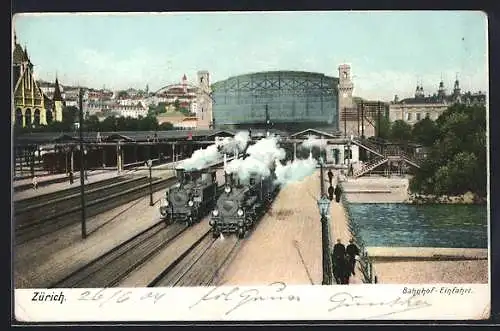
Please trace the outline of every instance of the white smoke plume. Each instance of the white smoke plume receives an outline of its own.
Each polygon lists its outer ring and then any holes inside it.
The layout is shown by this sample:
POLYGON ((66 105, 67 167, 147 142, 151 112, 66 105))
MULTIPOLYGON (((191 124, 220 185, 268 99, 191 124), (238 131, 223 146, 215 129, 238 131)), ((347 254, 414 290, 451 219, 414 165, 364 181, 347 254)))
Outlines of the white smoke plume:
POLYGON ((184 160, 176 167, 178 168, 188 170, 196 170, 201 169, 222 159, 224 153, 233 154, 235 151, 242 152, 246 146, 250 137, 248 132, 244 131, 237 133, 234 138, 232 137, 227 137, 220 141, 203 149, 196 150, 189 159, 184 160))
POLYGON ((308 139, 303 142, 299 147, 302 148, 312 149, 313 147, 317 147, 321 149, 325 149, 327 145, 327 141, 324 139, 323 138, 319 139, 314 136, 309 136, 308 139))
POLYGON ((225 153, 232 154, 236 150, 239 152, 245 151, 244 150, 247 145, 250 138, 249 132, 245 131, 240 131, 233 137, 226 137, 221 141, 216 143, 217 146, 220 146, 221 150, 221 153, 225 153))
POLYGON ((176 167, 190 171, 189 170, 201 169, 210 164, 218 160, 221 156, 218 150, 216 144, 211 145, 204 149, 200 149, 193 152, 192 156, 188 159, 184 160, 176 167))
POLYGON ((256 142, 255 144, 248 147, 247 152, 248 156, 244 159, 235 159, 229 163, 226 169, 227 172, 236 174, 240 180, 245 181, 249 178, 251 174, 256 174, 265 178, 271 174, 271 167, 273 167, 276 160, 283 160, 286 156, 285 150, 278 146, 278 139, 275 137, 266 137, 256 142))
POLYGON ((288 162, 286 165, 282 165, 281 162, 276 161, 276 168, 275 172, 277 177, 276 182, 283 186, 295 182, 300 181, 306 177, 312 175, 316 169, 317 165, 317 161, 311 157, 307 159, 298 159, 292 162, 288 162))

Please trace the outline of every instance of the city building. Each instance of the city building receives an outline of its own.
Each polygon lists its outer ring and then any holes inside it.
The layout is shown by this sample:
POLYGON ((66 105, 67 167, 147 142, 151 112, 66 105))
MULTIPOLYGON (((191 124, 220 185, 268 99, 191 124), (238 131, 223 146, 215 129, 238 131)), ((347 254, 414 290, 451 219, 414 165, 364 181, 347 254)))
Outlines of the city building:
POLYGON ((46 125, 53 121, 62 121, 62 111, 64 104, 57 78, 55 83, 53 95, 52 99, 48 97, 40 87, 34 77, 33 65, 28 55, 26 47, 24 49, 18 44, 16 35, 14 35, 14 44, 12 57, 13 87, 13 107, 11 111, 11 120, 16 126, 23 127, 29 127, 42 125, 46 125))
POLYGON ((191 111, 193 109, 192 103, 196 103, 198 88, 199 87, 189 84, 186 75, 183 76, 180 83, 176 84, 171 84, 163 87, 154 93, 155 104, 161 103, 165 103, 168 105, 172 105, 178 102, 180 108, 184 108, 191 111))
POLYGON ((267 126, 283 130, 299 130, 307 128, 327 128, 339 131, 339 108, 349 107, 352 102, 352 92, 353 86, 350 77, 350 69, 348 65, 339 66, 340 78, 332 77, 319 73, 296 71, 275 71, 254 73, 232 77, 212 85, 213 115, 216 128, 236 129, 241 128, 263 128, 267 126))
POLYGON ((458 103, 468 105, 477 104, 486 105, 486 94, 481 92, 475 93, 468 92, 462 94, 458 78, 454 81, 454 88, 452 94, 447 94, 444 84, 442 80, 439 84, 437 92, 432 95, 425 96, 423 86, 418 84, 417 85, 414 97, 400 100, 396 94, 393 102, 389 105, 389 121, 402 120, 412 125, 424 118, 428 117, 432 120, 436 120, 449 106, 458 103))

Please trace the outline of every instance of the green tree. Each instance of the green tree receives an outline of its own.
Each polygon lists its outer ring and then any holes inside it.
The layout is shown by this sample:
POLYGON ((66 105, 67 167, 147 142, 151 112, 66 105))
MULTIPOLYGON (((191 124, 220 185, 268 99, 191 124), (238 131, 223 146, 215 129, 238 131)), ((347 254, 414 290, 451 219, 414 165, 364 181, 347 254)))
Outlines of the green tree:
POLYGON ((168 122, 164 122, 159 125, 158 130, 164 131, 173 130, 174 128, 172 123, 168 122))
POLYGON ((413 141, 420 143, 425 146, 431 146, 439 137, 440 132, 438 127, 435 122, 427 117, 416 123, 413 127, 411 134, 413 141))
POLYGON ((180 103, 179 99, 177 99, 174 101, 174 105, 175 111, 180 111, 180 103))
POLYGON ((411 140, 411 136, 412 128, 409 124, 402 120, 397 120, 391 124, 391 132, 390 136, 392 140, 403 142, 407 142, 407 141, 411 140))
MULTIPOLYGON (((455 105, 448 108, 435 122, 438 130, 435 141, 430 148, 428 156, 410 182, 410 189, 417 192, 437 194, 460 194, 470 191, 484 197, 487 191, 486 144, 486 115, 484 106, 475 106, 455 105)), ((427 129, 420 128, 414 130, 414 137, 423 136, 427 129)), ((433 129, 429 131, 433 134, 433 129)))

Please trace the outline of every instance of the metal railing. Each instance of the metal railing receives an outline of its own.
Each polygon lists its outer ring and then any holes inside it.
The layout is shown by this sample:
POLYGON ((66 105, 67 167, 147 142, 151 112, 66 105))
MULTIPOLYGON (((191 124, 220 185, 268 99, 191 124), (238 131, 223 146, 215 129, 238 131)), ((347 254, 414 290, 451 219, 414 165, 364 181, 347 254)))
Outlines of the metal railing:
MULTIPOLYGON (((354 219, 349 208, 347 199, 345 194, 342 194, 341 198, 341 202, 344 207, 345 215, 348 221, 348 226, 351 236, 354 240, 360 251, 360 260, 358 261, 361 271, 363 275, 363 283, 369 283, 374 284, 378 283, 378 278, 374 271, 372 259, 369 257, 365 243, 361 236, 360 231, 360 226, 354 219)), ((342 188, 343 191, 342 183, 340 184, 342 188)))

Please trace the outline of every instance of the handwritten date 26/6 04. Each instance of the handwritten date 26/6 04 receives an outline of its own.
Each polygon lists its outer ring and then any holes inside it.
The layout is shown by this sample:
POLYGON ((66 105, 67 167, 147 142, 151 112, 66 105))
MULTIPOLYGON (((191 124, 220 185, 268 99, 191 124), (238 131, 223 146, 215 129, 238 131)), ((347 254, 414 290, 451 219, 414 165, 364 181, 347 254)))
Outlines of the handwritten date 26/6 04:
POLYGON ((88 290, 81 293, 77 300, 82 301, 88 301, 98 303, 100 307, 108 303, 120 304, 131 300, 147 301, 152 302, 156 304, 158 302, 164 297, 165 293, 157 292, 153 291, 149 291, 143 294, 134 293, 134 292, 122 289, 110 289, 102 288, 104 289, 88 290))

